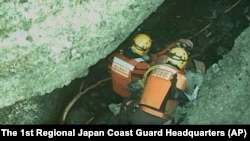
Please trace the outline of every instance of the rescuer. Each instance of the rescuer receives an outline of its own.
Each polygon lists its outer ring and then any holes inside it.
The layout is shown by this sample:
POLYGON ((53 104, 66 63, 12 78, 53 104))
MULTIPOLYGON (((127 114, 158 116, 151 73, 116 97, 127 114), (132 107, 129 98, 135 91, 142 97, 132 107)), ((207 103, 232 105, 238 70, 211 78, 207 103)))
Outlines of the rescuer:
POLYGON ((194 90, 190 95, 185 92, 187 80, 185 76, 184 69, 188 61, 188 52, 180 46, 176 45, 168 50, 166 59, 165 63, 154 65, 147 70, 144 75, 143 78, 129 84, 127 85, 133 96, 135 90, 137 93, 140 88, 142 93, 137 98, 133 97, 127 99, 124 103, 120 110, 120 124, 163 124, 173 121, 172 116, 177 106, 181 103, 192 101, 196 99, 199 88, 197 85, 194 90))

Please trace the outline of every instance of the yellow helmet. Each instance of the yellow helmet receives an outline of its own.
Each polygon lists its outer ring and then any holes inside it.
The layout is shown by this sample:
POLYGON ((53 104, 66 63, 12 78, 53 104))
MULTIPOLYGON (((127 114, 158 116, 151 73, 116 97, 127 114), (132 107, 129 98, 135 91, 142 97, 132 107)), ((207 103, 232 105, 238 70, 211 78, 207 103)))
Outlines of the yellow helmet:
POLYGON ((141 56, 142 56, 148 52, 150 48, 152 43, 151 39, 148 35, 144 34, 139 34, 135 36, 133 40, 133 45, 131 47, 132 51, 137 54, 141 56))
POLYGON ((167 56, 167 60, 166 62, 176 67, 178 67, 179 70, 180 68, 180 70, 185 68, 186 65, 188 60, 188 54, 185 49, 184 49, 180 47, 177 46, 172 48, 168 51, 167 55, 168 57, 167 56))

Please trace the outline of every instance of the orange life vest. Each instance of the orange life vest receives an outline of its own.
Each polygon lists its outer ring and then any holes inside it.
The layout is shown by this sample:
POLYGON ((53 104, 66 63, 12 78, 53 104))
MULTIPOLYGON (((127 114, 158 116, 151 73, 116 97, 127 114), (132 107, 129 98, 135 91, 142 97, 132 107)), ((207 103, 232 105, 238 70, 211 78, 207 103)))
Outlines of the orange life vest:
POLYGON ((110 64, 109 68, 111 73, 112 81, 112 86, 114 91, 119 95, 123 97, 127 97, 129 95, 129 91, 127 88, 127 84, 133 81, 140 79, 147 70, 150 67, 148 63, 146 62, 141 58, 130 59, 126 57, 123 54, 117 53, 115 54, 114 54, 112 62, 110 64))
POLYGON ((160 66, 153 69, 151 73, 148 75, 144 89, 141 98, 139 102, 140 107, 143 111, 156 116, 158 117, 162 117, 162 118, 172 114, 175 110, 175 109, 178 105, 178 101, 174 100, 167 100, 166 105, 163 105, 164 101, 167 97, 168 92, 172 84, 171 83, 171 78, 172 80, 174 74, 177 74, 177 78, 176 87, 182 90, 184 90, 186 86, 186 78, 183 73, 179 71, 173 67, 169 65, 160 65, 160 66))

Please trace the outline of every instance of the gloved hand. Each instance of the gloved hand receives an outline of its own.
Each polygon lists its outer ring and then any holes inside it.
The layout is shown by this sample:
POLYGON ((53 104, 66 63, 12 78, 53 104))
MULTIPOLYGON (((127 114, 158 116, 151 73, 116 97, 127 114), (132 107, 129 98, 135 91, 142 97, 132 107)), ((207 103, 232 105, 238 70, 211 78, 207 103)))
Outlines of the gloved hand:
POLYGON ((138 95, 139 97, 143 88, 142 84, 142 80, 137 80, 137 81, 129 83, 127 86, 128 89, 131 94, 132 97, 130 98, 134 99, 138 97, 138 95))
POLYGON ((194 90, 192 94, 191 95, 189 94, 185 94, 189 100, 189 101, 193 101, 197 99, 197 95, 200 88, 200 87, 196 85, 194 90))
POLYGON ((129 83, 127 86, 128 90, 132 92, 141 90, 143 87, 143 81, 140 79, 134 82, 129 83))
POLYGON ((196 85, 194 90, 192 94, 195 98, 196 99, 197 99, 197 95, 200 88, 198 85, 196 85))
POLYGON ((133 99, 134 100, 139 98, 141 94, 141 92, 143 88, 142 82, 144 81, 141 80, 137 80, 137 81, 129 83, 127 86, 128 91, 129 89, 130 95, 128 99, 130 100, 133 99))
POLYGON ((144 82, 143 79, 139 79, 137 82, 139 86, 140 84, 141 90, 144 86, 144 82))

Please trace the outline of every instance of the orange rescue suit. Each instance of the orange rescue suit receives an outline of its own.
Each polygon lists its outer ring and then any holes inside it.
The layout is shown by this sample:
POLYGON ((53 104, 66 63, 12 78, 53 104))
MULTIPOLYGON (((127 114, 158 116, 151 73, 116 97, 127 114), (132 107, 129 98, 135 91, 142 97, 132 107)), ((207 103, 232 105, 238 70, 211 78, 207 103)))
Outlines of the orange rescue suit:
POLYGON ((112 82, 112 86, 114 91, 119 95, 123 97, 125 97, 129 96, 129 91, 127 88, 127 84, 133 81, 135 81, 141 78, 142 78, 143 74, 147 71, 150 66, 148 63, 141 58, 138 58, 130 59, 126 57, 123 54, 117 53, 115 54, 114 55, 112 61, 109 66, 110 74, 111 72, 112 82))
POLYGON ((141 110, 150 114, 163 118, 172 114, 175 110, 178 105, 178 101, 176 100, 168 100, 164 103, 166 100, 168 93, 172 84, 171 83, 171 78, 172 80, 174 74, 177 74, 177 78, 176 87, 177 88, 184 91, 184 90, 186 86, 186 78, 182 72, 173 67, 169 65, 160 65, 160 66, 153 69, 151 73, 148 75, 144 89, 140 100, 139 103, 141 110))

